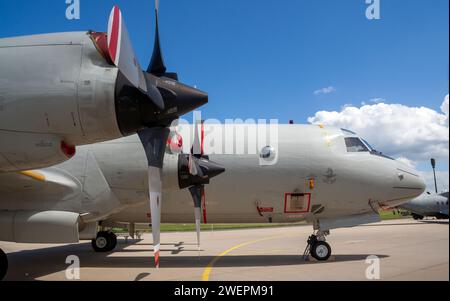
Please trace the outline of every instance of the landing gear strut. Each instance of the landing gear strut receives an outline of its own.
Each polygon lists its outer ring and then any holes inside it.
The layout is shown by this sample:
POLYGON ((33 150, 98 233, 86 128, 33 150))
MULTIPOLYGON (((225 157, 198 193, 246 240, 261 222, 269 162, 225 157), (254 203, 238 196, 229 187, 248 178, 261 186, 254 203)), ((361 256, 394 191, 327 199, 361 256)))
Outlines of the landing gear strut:
POLYGON ((7 256, 0 248, 0 281, 5 277, 8 269, 8 263, 7 256))
POLYGON ((316 234, 311 235, 308 239, 307 243, 308 243, 303 255, 305 260, 309 254, 314 258, 319 261, 324 261, 328 260, 331 255, 331 248, 329 244, 325 240, 325 235, 329 235, 329 231, 322 231, 318 230, 316 234))
POLYGON ((117 244, 117 237, 114 233, 105 231, 102 231, 98 232, 97 237, 91 241, 91 244, 93 248, 96 252, 109 252, 113 250, 116 246, 117 244))

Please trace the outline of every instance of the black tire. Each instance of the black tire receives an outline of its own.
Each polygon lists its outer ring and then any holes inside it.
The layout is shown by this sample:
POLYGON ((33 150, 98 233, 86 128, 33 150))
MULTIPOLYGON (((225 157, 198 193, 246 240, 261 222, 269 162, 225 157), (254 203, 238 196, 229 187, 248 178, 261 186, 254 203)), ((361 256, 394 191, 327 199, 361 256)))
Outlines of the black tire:
POLYGON ((318 241, 313 245, 311 247, 311 256, 317 260, 320 261, 324 261, 328 260, 331 255, 331 248, 329 244, 323 241, 318 241))
POLYGON ((0 282, 5 277, 8 269, 8 261, 7 256, 0 248, 0 282))
POLYGON ((106 252, 110 251, 109 246, 110 248, 112 238, 110 234, 109 233, 105 231, 100 231, 102 232, 98 232, 97 237, 91 241, 91 244, 93 248, 96 252, 106 252))
POLYGON ((114 233, 110 232, 108 232, 109 239, 108 248, 107 246, 108 250, 106 251, 112 251, 117 245, 117 237, 114 233))
POLYGON ((416 214, 412 214, 413 219, 416 220, 423 220, 424 217, 420 215, 416 214))

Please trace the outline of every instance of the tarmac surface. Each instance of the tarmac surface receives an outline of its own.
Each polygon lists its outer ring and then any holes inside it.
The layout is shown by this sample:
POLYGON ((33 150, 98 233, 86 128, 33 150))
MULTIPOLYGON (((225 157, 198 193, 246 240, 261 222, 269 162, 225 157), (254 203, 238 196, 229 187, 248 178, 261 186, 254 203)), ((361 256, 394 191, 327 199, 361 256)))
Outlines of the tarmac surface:
POLYGON ((160 269, 153 268, 152 238, 150 234, 145 234, 142 240, 127 240, 120 238, 116 249, 109 253, 94 253, 89 242, 66 245, 40 245, 20 244, 0 242, 0 247, 8 254, 9 270, 5 280, 66 280, 67 256, 76 255, 80 261, 80 280, 85 281, 107 280, 144 281, 163 280, 244 281, 311 280, 367 280, 366 271, 377 272, 376 262, 365 259, 373 254, 379 258, 380 280, 449 280, 449 222, 433 220, 417 221, 407 219, 389 221, 352 228, 332 230, 327 239, 333 250, 333 254, 328 262, 318 262, 314 260, 304 260, 302 256, 307 238, 312 232, 312 226, 297 226, 293 227, 203 232, 201 250, 197 249, 195 232, 162 233, 160 269))

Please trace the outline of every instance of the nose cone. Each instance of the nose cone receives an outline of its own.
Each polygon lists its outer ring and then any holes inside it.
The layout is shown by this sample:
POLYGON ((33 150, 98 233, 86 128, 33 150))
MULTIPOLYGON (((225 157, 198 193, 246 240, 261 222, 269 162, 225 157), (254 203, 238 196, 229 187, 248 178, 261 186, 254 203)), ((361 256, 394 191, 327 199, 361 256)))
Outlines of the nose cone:
POLYGON ((200 107, 208 102, 208 95, 207 93, 190 86, 168 79, 158 80, 158 88, 162 95, 165 101, 166 105, 167 114, 176 114, 177 116, 181 116, 194 110, 200 107))
POLYGON ((404 203, 419 196, 424 192, 426 188, 426 184, 420 176, 419 173, 410 167, 398 161, 396 166, 394 180, 392 191, 392 199, 390 200, 391 206, 396 206, 404 203))
POLYGON ((178 111, 183 115, 196 109, 202 106, 208 102, 208 94, 202 91, 192 87, 181 84, 179 84, 176 90, 176 102, 178 106, 178 111))
POLYGON ((225 168, 221 165, 212 161, 203 159, 200 160, 200 165, 203 171, 207 176, 210 179, 219 175, 225 172, 225 168))
POLYGON ((211 179, 225 172, 225 168, 219 164, 209 160, 207 157, 198 158, 194 156, 192 158, 193 162, 191 162, 189 155, 181 154, 183 155, 179 155, 178 166, 178 171, 179 187, 182 189, 197 185, 202 185, 209 184, 211 179), (193 163, 200 170, 194 174, 191 171, 190 165, 193 163))

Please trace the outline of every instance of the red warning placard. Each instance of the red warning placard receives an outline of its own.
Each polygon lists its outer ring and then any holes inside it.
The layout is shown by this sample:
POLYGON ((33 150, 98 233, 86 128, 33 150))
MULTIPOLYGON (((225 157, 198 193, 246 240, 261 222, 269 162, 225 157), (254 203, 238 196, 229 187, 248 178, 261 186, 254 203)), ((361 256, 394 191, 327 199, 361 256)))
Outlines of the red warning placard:
POLYGON ((311 193, 285 193, 285 202, 284 213, 297 214, 306 213, 310 212, 311 197, 311 193))

